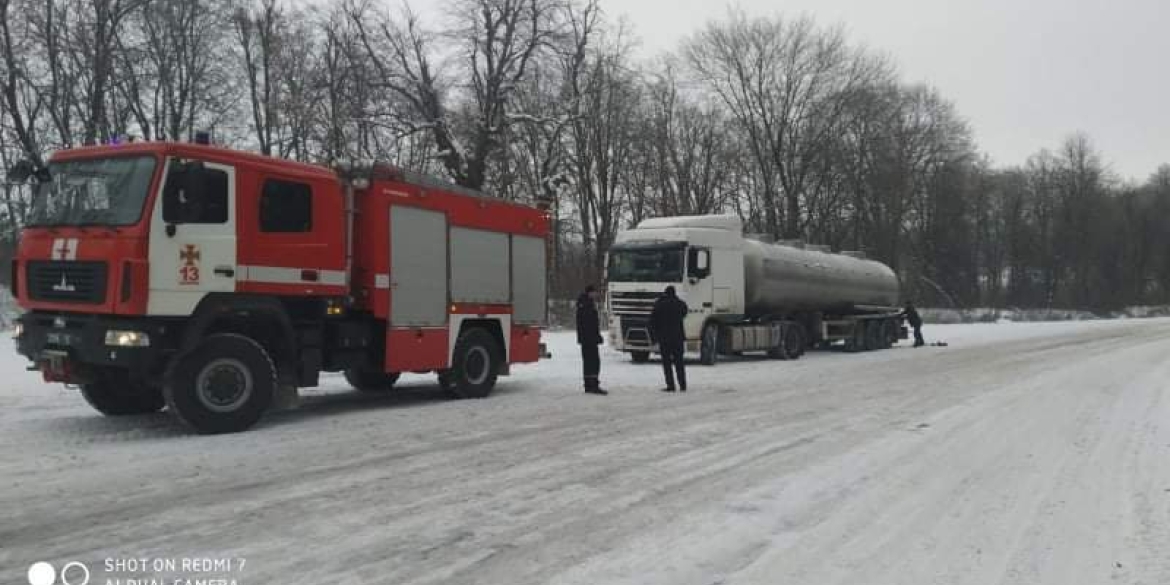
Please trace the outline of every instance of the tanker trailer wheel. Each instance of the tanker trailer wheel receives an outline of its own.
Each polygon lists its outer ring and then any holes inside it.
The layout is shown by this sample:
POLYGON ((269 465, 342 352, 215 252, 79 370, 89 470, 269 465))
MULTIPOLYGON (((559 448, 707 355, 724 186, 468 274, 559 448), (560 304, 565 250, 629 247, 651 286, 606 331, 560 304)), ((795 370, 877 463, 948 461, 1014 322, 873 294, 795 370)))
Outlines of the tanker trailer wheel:
POLYGON ((770 351, 768 356, 786 360, 793 359, 798 359, 804 352, 804 344, 805 342, 802 330, 798 325, 790 323, 784 326, 780 344, 780 346, 770 351))
POLYGON ((703 365, 712 366, 716 364, 718 360, 718 342, 719 328, 716 323, 707 323, 702 330, 700 349, 700 363, 703 365))
POLYGON ((446 381, 446 389, 460 398, 484 398, 492 392, 500 370, 501 352, 495 339, 489 332, 480 328, 472 328, 461 334, 456 343, 452 367, 440 375, 441 385, 446 381))
POLYGON ((881 322, 881 338, 882 340, 881 349, 889 349, 897 342, 897 335, 896 322, 890 319, 886 319, 881 322))
POLYGON ((166 406, 161 391, 157 388, 135 383, 130 378, 129 373, 123 370, 108 370, 100 373, 97 379, 93 382, 82 384, 80 389, 83 397, 89 405, 102 414, 108 416, 119 416, 156 413, 166 406))
POLYGON ((792 346, 796 352, 792 355, 792 359, 797 359, 805 354, 808 346, 807 336, 804 328, 800 323, 796 323, 790 328, 792 331, 792 346))
POLYGON ((372 393, 388 391, 393 388, 394 384, 398 381, 400 374, 396 373, 387 373, 376 370, 364 368, 353 368, 345 370, 344 374, 345 378, 350 385, 357 390, 364 393, 372 393))
POLYGON ((882 321, 872 320, 865 323, 864 344, 865 351, 874 351, 882 348, 883 344, 882 321))
POLYGON ((188 352, 178 357, 166 373, 163 393, 169 409, 181 420, 202 434, 216 434, 238 432, 248 429, 258 421, 271 404, 277 384, 277 374, 275 366, 266 350, 257 342, 242 335, 225 333, 209 336, 188 352))
POLYGON ((852 331, 851 336, 845 340, 844 347, 846 351, 851 353, 864 351, 865 348, 866 328, 864 321, 855 321, 852 331))
POLYGON ((787 352, 786 335, 786 329, 785 332, 781 334, 778 345, 777 345, 767 350, 767 356, 772 359, 786 360, 791 358, 787 352))
POLYGON ((791 357, 787 352, 787 332, 789 328, 782 326, 780 331, 778 344, 768 349, 766 353, 767 357, 772 359, 787 360, 791 357))
POLYGON ((650 359, 650 352, 646 351, 635 351, 630 353, 633 363, 640 364, 648 363, 650 359))

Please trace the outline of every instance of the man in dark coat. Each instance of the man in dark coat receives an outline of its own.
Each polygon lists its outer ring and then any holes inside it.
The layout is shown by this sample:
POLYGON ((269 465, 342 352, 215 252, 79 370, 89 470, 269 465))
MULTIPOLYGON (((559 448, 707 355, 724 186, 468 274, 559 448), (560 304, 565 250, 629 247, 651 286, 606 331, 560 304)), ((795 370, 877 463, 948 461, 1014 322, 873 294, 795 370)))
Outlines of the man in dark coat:
POLYGON ((596 305, 597 293, 595 287, 590 284, 578 298, 576 309, 576 323, 577 341, 580 346, 584 373, 584 388, 586 393, 601 395, 607 395, 606 391, 600 388, 599 381, 600 360, 599 353, 599 347, 603 342, 600 330, 600 322, 596 305))
POLYGON ((650 317, 650 332, 652 338, 659 346, 666 382, 665 392, 675 392, 675 381, 672 375, 672 367, 678 378, 678 389, 685 393, 687 385, 684 359, 685 347, 685 337, 684 320, 689 311, 685 302, 678 298, 674 287, 669 285, 655 303, 650 317))
POLYGON ((907 301, 904 310, 902 314, 906 319, 909 325, 913 328, 915 340, 914 347, 920 347, 925 345, 921 330, 923 322, 921 317, 915 308, 912 302, 907 301))

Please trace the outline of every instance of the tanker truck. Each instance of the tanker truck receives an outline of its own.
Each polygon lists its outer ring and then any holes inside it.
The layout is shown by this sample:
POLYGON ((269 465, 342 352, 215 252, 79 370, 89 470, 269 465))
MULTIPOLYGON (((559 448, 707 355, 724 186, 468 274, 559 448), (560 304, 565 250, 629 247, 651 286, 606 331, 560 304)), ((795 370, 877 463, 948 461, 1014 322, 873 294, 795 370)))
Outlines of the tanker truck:
POLYGON ((892 269, 857 252, 832 253, 826 248, 791 242, 776 244, 744 235, 741 219, 730 214, 649 219, 617 235, 607 260, 609 338, 611 347, 630 354, 634 362, 646 362, 657 350, 648 326, 652 306, 667 285, 673 285, 691 310, 684 323, 687 354, 713 366, 720 356, 762 352, 775 359, 797 359, 810 347, 842 346, 846 351, 867 351, 888 348, 907 335, 899 311, 899 282, 892 269))

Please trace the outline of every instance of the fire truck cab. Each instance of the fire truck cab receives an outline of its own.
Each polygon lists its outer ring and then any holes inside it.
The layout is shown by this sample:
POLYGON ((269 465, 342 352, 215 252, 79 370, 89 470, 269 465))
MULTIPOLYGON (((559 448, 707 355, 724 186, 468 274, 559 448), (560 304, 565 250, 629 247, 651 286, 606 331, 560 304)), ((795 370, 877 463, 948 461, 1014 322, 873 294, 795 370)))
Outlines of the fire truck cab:
POLYGON ((199 144, 150 142, 77 148, 56 153, 44 169, 21 164, 9 178, 33 183, 33 209, 12 266, 12 290, 24 312, 15 331, 17 348, 48 381, 76 385, 94 409, 111 416, 155 412, 164 408, 201 433, 237 432, 253 426, 277 399, 295 397, 297 387, 317 386, 321 372, 341 372, 359 391, 388 391, 403 372, 437 372, 439 383, 457 398, 486 397, 512 364, 537 361, 543 352, 539 337, 546 317, 546 214, 383 164, 326 168, 199 144))

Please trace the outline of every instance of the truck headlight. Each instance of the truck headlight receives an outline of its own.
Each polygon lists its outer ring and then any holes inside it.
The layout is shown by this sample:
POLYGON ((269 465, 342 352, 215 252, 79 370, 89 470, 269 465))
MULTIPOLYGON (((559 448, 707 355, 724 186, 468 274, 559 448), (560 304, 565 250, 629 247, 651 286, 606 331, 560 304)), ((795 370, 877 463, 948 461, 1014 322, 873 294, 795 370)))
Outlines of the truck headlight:
POLYGON ((116 330, 110 330, 106 332, 105 343, 108 346, 123 347, 148 347, 150 344, 150 339, 148 334, 138 331, 116 330))
POLYGON ((14 326, 12 333, 12 338, 20 338, 23 334, 23 325, 21 322, 17 322, 14 326))

